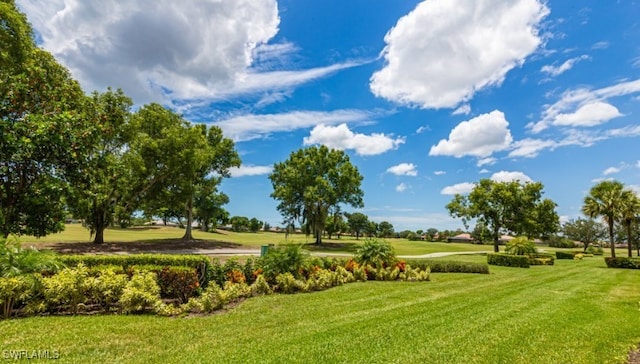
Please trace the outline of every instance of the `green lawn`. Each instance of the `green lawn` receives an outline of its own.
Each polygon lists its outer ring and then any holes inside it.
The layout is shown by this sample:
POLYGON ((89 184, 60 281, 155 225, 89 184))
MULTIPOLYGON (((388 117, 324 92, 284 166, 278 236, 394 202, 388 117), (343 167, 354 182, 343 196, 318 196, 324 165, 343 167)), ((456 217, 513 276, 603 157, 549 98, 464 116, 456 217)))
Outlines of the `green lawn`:
MULTIPOLYGON (((313 239, 302 234, 291 234, 287 236, 282 233, 263 232, 257 233, 240 233, 228 231, 221 231, 217 233, 210 233, 194 230, 194 237, 198 239, 227 242, 242 245, 242 247, 258 249, 261 245, 291 243, 306 244, 308 249, 312 251, 353 254, 358 246, 363 243, 365 239, 357 239, 350 237, 344 237, 340 239, 324 239, 321 247, 314 246, 313 239)), ((488 251, 492 250, 492 246, 460 243, 449 243, 414 241, 409 241, 405 239, 386 239, 395 247, 397 255, 416 255, 439 252, 488 251)), ((130 242, 175 239, 181 238, 185 231, 175 227, 149 227, 147 228, 109 229, 105 230, 105 242, 130 242)), ((26 236, 19 239, 24 243, 37 246, 41 244, 52 243, 77 243, 90 241, 89 231, 78 224, 68 224, 63 232, 40 238, 26 236)))
POLYGON ((252 298, 222 314, 182 318, 166 318, 151 316, 110 316, 42 317, 0 321, 0 350, 59 350, 61 362, 160 363, 210 362, 215 363, 356 363, 624 363, 629 348, 640 342, 640 271, 607 269, 601 257, 574 261, 557 261, 555 266, 535 266, 529 269, 491 267, 492 274, 432 274, 433 282, 413 283, 369 282, 351 284, 312 294, 278 295, 252 298))

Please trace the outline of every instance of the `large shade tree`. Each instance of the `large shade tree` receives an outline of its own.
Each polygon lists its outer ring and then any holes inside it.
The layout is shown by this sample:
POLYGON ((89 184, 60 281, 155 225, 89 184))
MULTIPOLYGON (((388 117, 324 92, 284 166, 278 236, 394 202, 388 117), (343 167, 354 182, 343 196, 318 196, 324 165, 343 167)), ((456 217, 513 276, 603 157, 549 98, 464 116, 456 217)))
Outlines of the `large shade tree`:
POLYGON ((616 256, 615 250, 614 229, 615 223, 621 220, 626 193, 623 184, 618 181, 602 181, 591 188, 589 195, 585 197, 582 209, 583 213, 591 218, 602 217, 608 227, 610 249, 612 258, 616 256))
POLYGON ((133 103, 121 90, 113 91, 109 89, 103 93, 94 92, 88 103, 87 116, 92 121, 91 126, 96 134, 93 150, 87 154, 85 163, 81 171, 81 178, 72 187, 70 206, 75 217, 82 219, 94 237, 94 243, 100 244, 104 242, 104 230, 113 223, 115 213, 123 198, 130 189, 129 172, 123 158, 128 149, 131 134, 129 129, 130 109, 133 103))
POLYGON ((79 85, 65 68, 58 63, 52 55, 36 46, 30 25, 13 1, 0 1, 0 235, 23 234, 41 236, 62 230, 66 215, 65 206, 65 196, 69 185, 76 180, 88 150, 92 148, 92 133, 84 113, 86 97, 79 85))
POLYGON ((369 223, 368 216, 360 212, 356 212, 352 213, 346 213, 347 221, 349 227, 352 233, 356 233, 355 234, 358 240, 363 231, 364 232, 367 227, 369 223))
POLYGON ((599 222, 591 218, 580 218, 576 219, 573 219, 566 222, 562 225, 562 232, 566 238, 582 242, 584 247, 584 251, 586 252, 589 246, 599 241, 607 236, 606 228, 599 222))
POLYGON ((468 195, 456 194, 450 203, 445 206, 453 217, 461 218, 466 226, 472 218, 484 224, 489 230, 494 243, 494 251, 498 253, 501 234, 506 232, 518 235, 525 235, 531 238, 545 237, 555 233, 559 227, 559 218, 555 210, 556 203, 548 199, 542 199, 543 184, 536 182, 530 182, 522 183, 518 181, 500 182, 488 179, 484 179, 479 181, 468 195))
POLYGON ((320 244, 328 215, 335 213, 343 205, 349 205, 357 208, 363 206, 363 192, 360 187, 363 178, 356 167, 352 165, 348 156, 343 151, 330 149, 325 146, 312 146, 291 153, 290 157, 285 161, 274 165, 273 172, 269 175, 274 191, 270 196, 279 201, 278 210, 285 219, 285 223, 290 224, 298 221, 302 225, 307 227, 306 232, 314 236, 316 244, 320 244))

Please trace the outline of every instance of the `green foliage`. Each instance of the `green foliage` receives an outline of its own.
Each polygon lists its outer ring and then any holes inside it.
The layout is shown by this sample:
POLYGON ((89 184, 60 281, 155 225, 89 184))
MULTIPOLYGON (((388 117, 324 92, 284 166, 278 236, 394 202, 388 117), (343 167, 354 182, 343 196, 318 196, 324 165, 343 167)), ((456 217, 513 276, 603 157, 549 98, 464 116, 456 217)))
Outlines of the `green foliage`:
POLYGON ((304 287, 304 282, 301 281, 295 278, 293 274, 289 272, 285 272, 277 275, 275 281, 277 285, 276 287, 277 291, 284 293, 293 293, 300 290, 304 287))
POLYGON ((15 276, 13 277, 0 277, 0 313, 2 318, 9 318, 11 315, 12 309, 15 303, 21 301, 26 301, 31 295, 31 289, 33 285, 32 281, 27 276, 15 276))
POLYGON ((575 245, 574 241, 565 237, 556 236, 552 236, 547 242, 547 243, 549 247, 564 248, 573 248, 576 246, 575 245))
POLYGON ((152 265, 161 267, 168 266, 181 266, 195 268, 197 271, 198 279, 200 286, 206 287, 210 280, 214 278, 215 272, 214 265, 209 257, 196 255, 179 255, 157 254, 133 254, 131 255, 63 255, 59 257, 60 261, 68 266, 75 266, 81 263, 89 267, 109 265, 113 265, 128 268, 134 266, 152 265))
POLYGON ((104 310, 110 310, 115 308, 129 280, 127 275, 122 273, 120 267, 109 266, 99 267, 93 269, 89 269, 89 276, 84 283, 87 288, 87 293, 91 302, 98 304, 104 310))
POLYGON ((57 254, 51 251, 39 251, 34 248, 23 249, 19 241, 15 236, 11 236, 7 239, 0 237, 0 277, 13 277, 25 274, 34 273, 52 273, 61 269, 63 265, 59 260, 57 254))
POLYGON ((155 273, 149 272, 136 272, 127 283, 120 298, 120 303, 122 312, 127 313, 136 313, 143 312, 149 309, 153 309, 161 303, 160 294, 160 288, 157 283, 155 273))
POLYGON ((488 253, 487 256, 487 263, 490 265, 494 265, 511 267, 530 268, 530 261, 527 256, 515 255, 500 253, 488 253))
POLYGON ((530 253, 526 255, 530 258, 529 259, 530 265, 550 265, 550 266, 554 265, 555 261, 555 257, 553 254, 543 253, 530 253))
POLYGON ((277 208, 289 225, 299 220, 307 227, 307 233, 312 233, 317 243, 320 243, 328 215, 335 214, 341 205, 350 205, 354 207, 363 207, 363 192, 360 187, 363 178, 358 171, 351 163, 348 156, 344 151, 330 149, 325 146, 315 147, 301 149, 291 153, 289 159, 283 162, 275 164, 273 171, 269 176, 274 190, 271 197, 279 201, 277 208))
POLYGON ((573 248, 573 244, 572 240, 578 241, 583 243, 585 253, 591 245, 600 241, 607 236, 606 227, 599 222, 591 218, 586 219, 582 218, 573 219, 563 224, 562 229, 563 232, 566 237, 565 241, 569 240, 565 246, 558 246, 549 244, 549 246, 564 247, 573 248), (571 246, 567 246, 570 241, 571 246))
POLYGON ((605 257, 605 261, 607 265, 607 267, 612 268, 638 269, 640 269, 640 258, 618 257, 605 257))
POLYGON ((292 244, 271 247, 268 251, 259 261, 259 265, 267 279, 272 281, 279 275, 285 273, 290 273, 293 275, 298 276, 301 269, 304 265, 307 255, 300 245, 292 244))
POLYGON ((68 70, 58 63, 51 54, 36 46, 32 31, 25 17, 19 10, 13 1, 2 1, 0 5, 0 104, 0 214, 0 236, 5 237, 10 234, 42 236, 63 230, 66 213, 66 197, 68 186, 82 177, 77 172, 83 164, 87 152, 92 149, 93 131, 84 113, 85 96, 80 86, 71 76, 68 70))
POLYGON ((506 243, 505 251, 509 254, 516 255, 526 255, 536 253, 537 250, 534 242, 530 240, 525 237, 516 237, 506 243))
POLYGON ((51 309, 67 309, 74 314, 81 310, 88 301, 90 296, 89 275, 89 269, 81 263, 75 267, 71 268, 66 268, 51 277, 46 277, 42 278, 45 305, 51 309))
POLYGON ((621 219, 622 215, 624 201, 626 194, 622 182, 606 180, 599 183, 592 187, 588 196, 584 198, 584 203, 581 211, 590 218, 602 217, 607 224, 608 228, 610 249, 611 249, 611 256, 615 258, 614 224, 621 219))
POLYGON ((199 283, 196 270, 190 267, 170 266, 166 266, 155 272, 157 276, 157 281, 160 288, 161 297, 166 298, 178 298, 182 303, 186 303, 190 297, 194 296, 200 286, 199 283))
POLYGON ((396 261, 395 251, 391 245, 387 242, 374 239, 369 239, 364 242, 364 244, 356 251, 355 258, 358 263, 362 265, 370 265, 376 268, 381 268, 393 265, 396 261))
POLYGON ((412 259, 407 261, 407 265, 415 268, 419 268, 424 270, 428 268, 433 273, 472 273, 489 274, 489 269, 488 265, 484 263, 464 262, 458 261, 438 260, 424 259, 420 260, 412 259))
POLYGON ((569 260, 569 259, 573 260, 574 258, 575 252, 569 252, 557 251, 555 252, 557 260, 569 260))
POLYGON ((599 247, 589 246, 586 250, 587 253, 595 255, 603 255, 604 253, 604 251, 602 247, 599 247))
POLYGON ((462 218, 465 226, 470 219, 476 219, 487 227, 494 242, 494 251, 499 252, 499 239, 502 231, 506 230, 518 235, 524 235, 532 237, 548 237, 559 229, 559 218, 555 210, 556 203, 548 199, 541 200, 543 186, 540 182, 532 183, 528 182, 523 184, 519 181, 503 182, 498 182, 487 179, 481 179, 475 186, 469 195, 465 196, 458 194, 453 199, 446 207, 453 217, 462 218))
POLYGON ((253 284, 251 286, 251 290, 254 295, 267 295, 273 293, 273 291, 265 278, 262 274, 259 274, 253 284))
POLYGON ((356 233, 356 239, 358 239, 363 231, 365 230, 369 223, 368 216, 364 214, 359 212, 345 214, 347 218, 347 222, 352 233, 356 233))

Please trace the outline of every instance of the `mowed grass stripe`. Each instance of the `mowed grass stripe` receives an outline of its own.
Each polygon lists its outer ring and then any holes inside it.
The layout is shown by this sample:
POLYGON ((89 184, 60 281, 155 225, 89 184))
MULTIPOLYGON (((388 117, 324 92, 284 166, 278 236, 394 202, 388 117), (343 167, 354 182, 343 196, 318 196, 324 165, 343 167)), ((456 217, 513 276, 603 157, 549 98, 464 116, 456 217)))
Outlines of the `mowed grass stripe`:
POLYGON ((596 363, 623 362, 629 347, 640 342, 639 271, 606 269, 601 258, 589 258, 581 262, 560 260, 556 266, 525 269, 493 267, 490 275, 460 274, 432 274, 433 282, 411 283, 371 282, 351 284, 312 294, 280 295, 252 298, 225 313, 205 317, 169 318, 146 316, 43 317, 0 322, 2 349, 32 348, 57 349, 61 354, 61 362, 130 362, 303 363, 333 363, 356 362, 387 363, 429 362, 434 363, 596 363))

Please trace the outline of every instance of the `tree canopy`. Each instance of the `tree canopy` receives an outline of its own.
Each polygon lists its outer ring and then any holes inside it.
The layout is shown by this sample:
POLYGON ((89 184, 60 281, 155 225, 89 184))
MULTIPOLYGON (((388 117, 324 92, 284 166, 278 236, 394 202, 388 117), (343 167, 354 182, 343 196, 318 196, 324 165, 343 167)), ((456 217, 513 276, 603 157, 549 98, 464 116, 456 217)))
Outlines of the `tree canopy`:
POLYGON ((342 203, 358 208, 363 206, 363 192, 360 187, 363 178, 356 167, 351 164, 348 156, 343 151, 330 149, 325 146, 314 146, 292 152, 286 161, 275 164, 273 171, 269 176, 274 190, 270 197, 280 201, 277 208, 284 218, 287 225, 298 221, 307 228, 307 233, 313 235, 317 244, 321 243, 322 236, 328 215, 335 213, 342 203))
POLYGON ((86 97, 77 82, 73 80, 67 69, 62 66, 47 52, 36 47, 31 29, 24 16, 16 7, 14 1, 2 1, 0 5, 0 106, 0 215, 0 235, 23 234, 41 236, 62 230, 65 217, 65 198, 70 182, 76 181, 87 153, 93 146, 93 134, 85 114, 86 97))
POLYGON ((565 222, 562 226, 562 232, 566 238, 582 242, 584 247, 585 253, 589 246, 603 239, 607 235, 605 227, 599 222, 591 218, 586 219, 582 218, 574 219, 565 222))
POLYGON ((614 224, 622 219, 623 204, 626 196, 624 185, 618 181, 602 181, 591 188, 589 195, 585 197, 584 203, 582 209, 583 213, 591 218, 602 217, 608 227, 610 249, 612 257, 615 257, 614 224))
POLYGON ((445 206, 453 217, 462 218, 465 225, 473 218, 482 223, 490 230, 494 245, 494 251, 499 252, 499 241, 502 233, 506 232, 516 235, 525 235, 530 238, 546 237, 556 232, 559 227, 559 218, 555 210, 556 204, 548 199, 541 200, 543 185, 538 182, 519 183, 519 181, 501 182, 484 179, 479 181, 468 195, 456 194, 450 203, 445 206))

